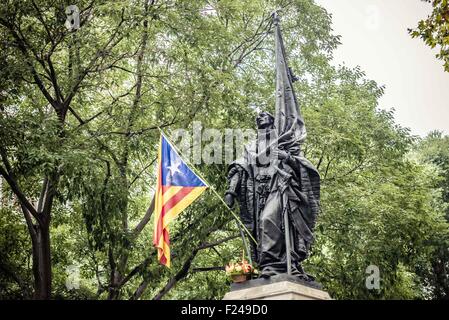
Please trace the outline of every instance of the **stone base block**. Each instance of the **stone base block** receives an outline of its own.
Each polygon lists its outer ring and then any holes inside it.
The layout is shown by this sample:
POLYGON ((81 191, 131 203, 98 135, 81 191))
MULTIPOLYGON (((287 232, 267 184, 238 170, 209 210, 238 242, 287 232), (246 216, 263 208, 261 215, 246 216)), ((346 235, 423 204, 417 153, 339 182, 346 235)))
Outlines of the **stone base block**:
POLYGON ((326 291, 321 290, 321 285, 315 282, 306 282, 301 280, 296 277, 285 275, 280 275, 266 279, 258 279, 249 281, 239 284, 232 284, 231 291, 224 296, 224 300, 331 300, 331 298, 326 291))

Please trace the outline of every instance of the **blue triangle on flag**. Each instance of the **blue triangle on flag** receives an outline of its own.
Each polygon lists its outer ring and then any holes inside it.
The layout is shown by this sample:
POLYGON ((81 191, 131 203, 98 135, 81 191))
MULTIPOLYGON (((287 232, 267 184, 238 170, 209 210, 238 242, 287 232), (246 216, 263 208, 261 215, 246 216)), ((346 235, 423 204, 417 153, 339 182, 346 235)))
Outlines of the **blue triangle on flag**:
POLYGON ((192 171, 179 155, 174 148, 165 137, 166 136, 162 135, 161 152, 161 160, 162 186, 200 187, 207 187, 206 183, 192 171))

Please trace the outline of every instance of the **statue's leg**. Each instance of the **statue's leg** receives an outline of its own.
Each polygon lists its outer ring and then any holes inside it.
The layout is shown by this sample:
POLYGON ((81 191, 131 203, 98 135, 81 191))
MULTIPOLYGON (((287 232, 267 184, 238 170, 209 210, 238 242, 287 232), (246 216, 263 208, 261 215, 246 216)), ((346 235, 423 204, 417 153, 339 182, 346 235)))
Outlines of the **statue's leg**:
POLYGON ((260 229, 259 252, 260 255, 259 262, 262 277, 267 277, 282 273, 286 273, 285 242, 284 233, 282 229, 282 209, 280 205, 279 193, 275 193, 270 195, 263 210, 262 211, 259 218, 260 229))
POLYGON ((314 277, 305 272, 301 264, 307 257, 309 251, 310 243, 305 239, 304 234, 308 235, 309 233, 311 237, 310 231, 302 218, 302 216, 304 208, 300 207, 292 212, 292 217, 296 218, 294 225, 294 229, 293 240, 294 246, 292 251, 292 264, 294 267, 294 274, 306 281, 313 281, 314 277))

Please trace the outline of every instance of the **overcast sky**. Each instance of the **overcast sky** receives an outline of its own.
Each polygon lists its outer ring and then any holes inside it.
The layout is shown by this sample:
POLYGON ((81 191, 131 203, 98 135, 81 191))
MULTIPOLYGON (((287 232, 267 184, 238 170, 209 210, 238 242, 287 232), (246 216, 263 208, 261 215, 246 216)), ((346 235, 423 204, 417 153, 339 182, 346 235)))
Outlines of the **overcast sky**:
POLYGON ((396 122, 403 126, 410 128, 413 134, 424 136, 431 130, 440 130, 449 135, 449 73, 443 71, 442 62, 435 57, 436 49, 432 50, 419 39, 412 39, 408 33, 406 28, 414 28, 420 20, 426 17, 431 11, 431 5, 418 0, 315 0, 332 15, 334 33, 342 36, 341 40, 342 44, 335 52, 334 63, 354 67, 358 65, 366 72, 368 78, 375 80, 378 84, 386 86, 385 96, 380 100, 380 107, 386 109, 395 108, 396 122))

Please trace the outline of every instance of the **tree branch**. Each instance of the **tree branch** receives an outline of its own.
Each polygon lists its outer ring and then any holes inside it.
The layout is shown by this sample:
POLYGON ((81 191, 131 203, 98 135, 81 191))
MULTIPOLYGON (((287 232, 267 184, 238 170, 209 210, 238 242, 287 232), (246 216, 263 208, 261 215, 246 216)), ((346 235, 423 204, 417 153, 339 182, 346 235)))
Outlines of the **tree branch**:
POLYGON ((141 221, 138 224, 134 229, 133 232, 134 236, 137 236, 143 229, 150 220, 153 212, 154 211, 155 201, 155 196, 153 196, 153 198, 150 204, 150 205, 141 221))
POLYGON ((192 272, 197 273, 195 272, 200 272, 217 271, 223 271, 225 270, 225 266, 215 266, 211 267, 206 267, 194 268, 193 267, 192 272))
POLYGON ((241 235, 234 235, 230 236, 212 243, 205 243, 198 247, 200 248, 197 249, 201 250, 214 247, 231 240, 238 238, 241 235))
POLYGON ((63 105, 67 109, 78 90, 82 82, 86 76, 94 66, 97 60, 102 56, 103 52, 108 51, 108 46, 110 49, 116 46, 123 38, 123 36, 118 38, 115 42, 113 42, 122 26, 125 20, 124 15, 124 8, 121 15, 121 20, 108 40, 102 48, 98 49, 96 53, 89 63, 87 67, 79 74, 77 80, 72 87, 68 94, 66 100, 65 98, 63 105))
POLYGON ((159 291, 157 295, 152 299, 154 300, 160 300, 164 295, 170 291, 177 282, 185 277, 188 273, 191 265, 199 250, 198 248, 192 252, 184 263, 180 270, 178 271, 174 277, 172 277, 164 287, 164 288, 159 291))
MULTIPOLYGON (((14 28, 14 26, 7 22, 7 21, 0 17, 0 23, 8 29, 15 40, 20 50, 24 56, 25 61, 31 72, 34 80, 36 84, 44 96, 58 113, 60 109, 56 102, 46 88, 43 82, 38 73, 31 62, 31 60, 28 51, 32 49, 28 47, 25 39, 21 38, 14 28)), ((35 55, 37 61, 43 64, 43 63, 39 57, 35 55)), ((45 65, 43 65, 44 69, 45 71, 45 65)))
POLYGON ((20 202, 32 215, 37 221, 41 223, 42 222, 41 218, 36 210, 33 206, 27 199, 23 192, 21 190, 17 183, 3 167, 4 166, 0 166, 0 173, 5 179, 10 186, 12 191, 16 195, 20 202))

